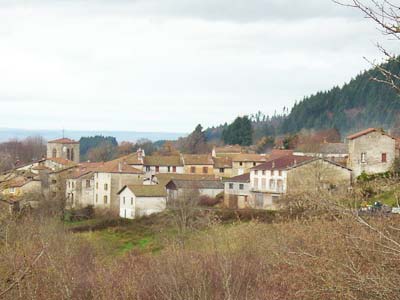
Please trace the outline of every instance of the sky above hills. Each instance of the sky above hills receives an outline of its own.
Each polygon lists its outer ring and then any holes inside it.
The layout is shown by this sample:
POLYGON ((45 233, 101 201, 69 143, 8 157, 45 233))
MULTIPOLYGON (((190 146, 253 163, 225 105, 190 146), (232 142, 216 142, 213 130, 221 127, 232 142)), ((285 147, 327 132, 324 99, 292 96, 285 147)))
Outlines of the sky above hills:
POLYGON ((329 0, 99 0, 28 0, 24 1, 0 0, 0 127, 42 129, 108 130, 190 132, 199 122, 205 127, 231 121, 237 116, 261 111, 267 114, 282 111, 283 106, 290 107, 304 96, 342 84, 370 65, 362 58, 379 59, 380 55, 374 44, 382 40, 373 23, 365 19, 356 11, 341 7, 329 0))

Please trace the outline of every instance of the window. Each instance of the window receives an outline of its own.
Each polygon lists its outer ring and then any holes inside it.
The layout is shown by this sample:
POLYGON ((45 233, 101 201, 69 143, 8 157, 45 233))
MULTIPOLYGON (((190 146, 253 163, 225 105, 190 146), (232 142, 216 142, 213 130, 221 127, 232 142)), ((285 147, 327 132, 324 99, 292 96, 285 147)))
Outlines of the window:
POLYGON ((387 161, 387 154, 386 153, 382 153, 381 159, 382 163, 386 163, 387 161))
POLYGON ((176 173, 177 171, 176 165, 175 167, 174 165, 172 171, 173 169, 173 173, 176 173))
POLYGON ((243 162, 239 162, 239 165, 242 166, 243 166, 243 162))
POLYGON ((74 201, 74 195, 75 194, 71 193, 71 202, 73 205, 74 201))
POLYGON ((255 167, 256 166, 256 162, 253 162, 253 166, 255 167))
POLYGON ((271 170, 271 176, 274 176, 274 170, 271 170))
POLYGON ((281 180, 277 180, 277 189, 279 192, 283 192, 283 181, 281 180))
POLYGON ((108 200, 108 196, 106 195, 104 195, 104 204, 107 204, 108 200))
POLYGON ((276 202, 277 204, 279 200, 279 196, 273 195, 272 198, 272 203, 276 204, 276 202))
POLYGON ((255 170, 255 175, 258 175, 258 170, 255 170))
POLYGON ((266 180, 267 179, 263 178, 261 180, 261 186, 262 190, 266 190, 266 180))
POLYGON ((52 158, 56 158, 57 156, 57 151, 58 150, 54 149, 52 151, 52 158))
POLYGON ((125 197, 123 197, 123 203, 125 206, 125 197))
POLYGON ((91 184, 91 181, 90 180, 86 180, 86 188, 90 188, 91 184))
POLYGON ((50 182, 52 182, 52 184, 56 184, 57 182, 58 181, 54 179, 50 182))
POLYGON ((208 167, 203 167, 203 172, 204 174, 208 174, 208 167))
POLYGON ((96 203, 98 203, 98 195, 97 193, 95 199, 96 197, 96 203))
POLYGON ((133 205, 133 196, 131 199, 131 205, 133 205))
POLYGON ((224 173, 224 168, 219 168, 219 173, 224 173))
POLYGON ((98 182, 96 182, 96 189, 98 189, 98 182))
POLYGON ((258 186, 258 178, 254 178, 254 188, 256 189, 260 188, 258 186))
POLYGON ((71 160, 74 161, 74 149, 71 149, 71 160))
POLYGON ((151 169, 150 166, 146 166, 146 172, 150 172, 151 169))
POLYGON ((239 184, 239 188, 240 190, 244 190, 244 184, 239 184))
POLYGON ((68 182, 68 186, 70 189, 71 185, 71 182, 69 180, 68 182))
POLYGON ((72 187, 73 189, 74 187, 74 182, 71 183, 72 187))
POLYGON ((107 191, 108 189, 108 184, 104 184, 104 190, 107 191))
POLYGON ((229 183, 229 189, 233 189, 234 188, 234 184, 233 183, 229 183))
POLYGON ((171 167, 169 165, 167 168, 167 172, 170 173, 171 171, 171 167))
POLYGON ((67 159, 70 160, 71 160, 70 149, 67 149, 67 159))
POLYGON ((15 192, 15 188, 14 187, 10 187, 12 188, 9 188, 9 192, 12 194, 16 193, 15 192))
POLYGON ((362 153, 361 154, 361 163, 366 163, 366 153, 364 152, 362 153))
POLYGON ((266 175, 266 173, 264 169, 262 172, 262 175, 266 175))
POLYGON ((161 167, 157 166, 155 168, 156 173, 157 172, 159 172, 159 168, 161 167))
POLYGON ((193 165, 190 169, 191 174, 192 173, 196 173, 196 169, 193 165))
POLYGON ((282 176, 282 171, 280 169, 278 172, 279 177, 280 176, 282 176))
POLYGON ((269 186, 271 190, 275 189, 275 180, 271 179, 269 183, 269 186))

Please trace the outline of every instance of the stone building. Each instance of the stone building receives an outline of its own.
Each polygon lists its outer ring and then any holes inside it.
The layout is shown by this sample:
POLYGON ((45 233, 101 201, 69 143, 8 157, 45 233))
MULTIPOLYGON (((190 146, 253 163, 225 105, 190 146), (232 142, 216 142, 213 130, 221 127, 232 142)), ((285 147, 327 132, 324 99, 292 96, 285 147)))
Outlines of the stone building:
POLYGON ((73 140, 68 138, 60 138, 62 139, 51 140, 53 141, 48 141, 47 146, 47 158, 60 158, 64 159, 78 163, 80 162, 80 146, 79 142, 73 140))
POLYGON ((281 196, 290 193, 305 192, 323 190, 346 189, 351 185, 352 179, 352 171, 341 165, 325 159, 303 156, 299 156, 289 155, 272 160, 251 169, 250 176, 251 193, 252 195, 250 204, 252 208, 263 209, 275 209, 279 207, 279 200, 281 196))
POLYGON ((211 175, 214 174, 214 162, 211 155, 204 154, 200 155, 192 154, 185 154, 181 156, 183 161, 184 167, 184 172, 187 174, 207 174, 211 175))
POLYGON ((348 162, 347 166, 353 170, 353 176, 356 177, 360 175, 364 172, 368 174, 373 174, 386 172, 390 170, 394 162, 396 154, 396 140, 387 134, 382 130, 374 128, 370 128, 354 134, 347 137, 348 152, 349 152, 348 162))
POLYGON ((234 177, 225 179, 224 182, 224 205, 230 208, 235 208, 243 209, 251 207, 251 193, 250 176, 250 172, 245 174, 234 177))

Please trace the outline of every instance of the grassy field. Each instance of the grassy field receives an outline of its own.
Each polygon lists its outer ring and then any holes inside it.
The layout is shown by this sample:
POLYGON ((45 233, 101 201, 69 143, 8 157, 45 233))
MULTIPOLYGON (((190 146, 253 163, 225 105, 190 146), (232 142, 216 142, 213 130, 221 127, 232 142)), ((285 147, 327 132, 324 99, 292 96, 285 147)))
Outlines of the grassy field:
MULTIPOLYGON (((156 253, 161 250, 166 242, 174 236, 176 232, 167 215, 163 214, 155 216, 147 217, 134 220, 123 220, 123 223, 116 220, 116 224, 106 228, 90 230, 81 232, 74 233, 89 241, 101 256, 112 257, 122 255, 128 251, 135 250, 144 253, 156 253)), ((102 227, 102 223, 107 222, 111 223, 110 220, 94 219, 82 221, 65 223, 67 228, 76 229, 90 227, 96 228, 96 226, 102 227)))

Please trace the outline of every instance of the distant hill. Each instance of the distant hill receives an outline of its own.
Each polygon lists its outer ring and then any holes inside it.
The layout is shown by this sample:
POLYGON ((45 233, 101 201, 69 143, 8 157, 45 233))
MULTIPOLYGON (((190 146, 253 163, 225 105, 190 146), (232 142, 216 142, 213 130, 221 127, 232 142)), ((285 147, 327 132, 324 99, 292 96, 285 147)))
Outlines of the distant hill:
MULTIPOLYGON (((342 87, 335 87, 328 91, 324 92, 320 92, 304 99, 300 102, 294 105, 290 113, 283 122, 280 129, 281 133, 294 133, 299 131, 304 128, 309 129, 317 129, 336 128, 343 134, 348 133, 350 131, 370 127, 377 127, 390 128, 395 124, 396 120, 400 115, 400 96, 391 88, 385 84, 376 82, 371 79, 380 75, 377 70, 373 69, 362 73, 342 87)), ((393 62, 384 66, 396 74, 400 74, 400 64, 397 62, 393 62)))
MULTIPOLYGON (((156 132, 139 132, 117 131, 81 131, 65 130, 65 136, 79 141, 81 137, 96 136, 96 135, 111 136, 115 137, 119 142, 124 141, 129 141, 134 142, 140 139, 147 139, 152 141, 167 140, 175 140, 182 136, 186 136, 188 134, 182 133, 156 132)), ((29 136, 35 136, 39 135, 48 140, 59 138, 63 133, 59 130, 38 130, 20 129, 4 128, 0 128, 0 143, 14 138, 23 139, 29 136)))

